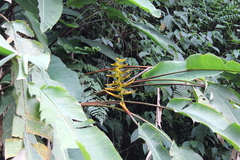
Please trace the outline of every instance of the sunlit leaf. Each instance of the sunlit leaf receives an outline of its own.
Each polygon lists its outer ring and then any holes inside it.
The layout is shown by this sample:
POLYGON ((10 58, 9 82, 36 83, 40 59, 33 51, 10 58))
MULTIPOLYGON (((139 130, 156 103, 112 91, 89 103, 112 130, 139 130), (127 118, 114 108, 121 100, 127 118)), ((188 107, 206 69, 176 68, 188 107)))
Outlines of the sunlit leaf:
POLYGON ((6 55, 4 56, 12 54, 16 51, 8 44, 8 43, 2 36, 1 34, 0 37, 0 54, 2 55, 6 55))
POLYGON ((142 9, 150 13, 154 16, 158 18, 161 16, 161 12, 158 8, 157 10, 154 5, 148 0, 127 0, 129 1, 142 9))
POLYGON ((172 143, 172 142, 168 136, 162 131, 161 131, 153 126, 146 123, 145 123, 140 126, 138 126, 138 134, 139 138, 141 138, 146 141, 147 145, 153 156, 153 159, 156 160, 169 160, 171 159, 167 149, 169 149, 172 143))
POLYGON ((208 94, 212 94, 213 96, 211 100, 210 98, 210 103, 215 109, 223 114, 227 119, 233 123, 239 123, 240 125, 240 109, 237 109, 229 102, 232 101, 239 104, 240 104, 240 100, 237 94, 232 90, 221 85, 209 85, 206 90, 205 92, 208 94))
POLYGON ((60 17, 62 13, 63 7, 62 0, 38 0, 39 5, 38 5, 40 20, 40 28, 42 33, 46 32, 47 29, 50 29, 56 24, 60 17))

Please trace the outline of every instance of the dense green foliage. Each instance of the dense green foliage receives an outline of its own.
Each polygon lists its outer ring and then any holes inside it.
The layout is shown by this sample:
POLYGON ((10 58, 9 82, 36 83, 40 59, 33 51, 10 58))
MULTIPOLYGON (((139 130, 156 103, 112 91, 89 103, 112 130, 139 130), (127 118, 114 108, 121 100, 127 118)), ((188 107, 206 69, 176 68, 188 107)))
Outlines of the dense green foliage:
POLYGON ((240 11, 239 0, 206 0, 200 1, 188 0, 184 1, 170 0, 111 0, 107 1, 93 0, 6 0, 0 2, 0 67, 1 99, 0 103, 2 148, 3 158, 34 159, 84 159, 103 160, 132 159, 175 160, 190 159, 218 160, 239 159, 240 149, 240 59, 240 11), (104 92, 105 84, 117 83, 114 76, 105 76, 110 74, 116 58, 126 59, 126 68, 130 69, 125 72, 119 71, 114 73, 121 73, 121 85, 129 83, 119 90, 122 94, 126 87, 130 94, 122 96, 120 101, 104 92), (120 107, 124 102, 131 113, 126 114, 120 107), (133 72, 127 79, 123 73, 133 72))

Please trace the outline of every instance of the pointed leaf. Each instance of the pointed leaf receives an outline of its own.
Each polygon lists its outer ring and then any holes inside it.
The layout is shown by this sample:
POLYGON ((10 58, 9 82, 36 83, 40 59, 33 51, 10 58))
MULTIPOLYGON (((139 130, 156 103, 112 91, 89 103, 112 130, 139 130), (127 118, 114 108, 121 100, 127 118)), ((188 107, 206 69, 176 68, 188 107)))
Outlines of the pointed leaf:
POLYGON ((182 99, 174 98, 167 104, 167 107, 170 108, 174 109, 175 111, 190 117, 195 121, 200 122, 208 126, 213 130, 223 130, 228 127, 229 124, 230 126, 230 121, 229 121, 220 113, 212 108, 213 107, 208 106, 198 103, 194 103, 188 106, 189 101, 183 98, 182 99), (178 105, 180 102, 181 106, 178 105), (185 102, 185 106, 184 104, 185 102))
POLYGON ((8 43, 2 36, 1 34, 0 37, 0 54, 2 55, 6 55, 4 56, 9 55, 15 52, 15 51, 8 43))
POLYGON ((161 12, 158 8, 157 10, 154 5, 148 0, 127 0, 129 1, 142 9, 150 13, 154 16, 158 18, 161 16, 161 12))
POLYGON ((189 69, 207 70, 208 70, 226 71, 236 73, 240 73, 240 64, 235 61, 227 61, 220 58, 214 55, 209 54, 203 55, 198 54, 190 56, 186 60, 186 68, 189 69))
POLYGON ((139 137, 146 141, 147 145, 153 156, 153 159, 160 160, 169 160, 171 159, 169 154, 166 148, 168 148, 170 147, 172 142, 171 141, 169 137, 162 131, 161 131, 154 127, 148 124, 144 123, 143 125, 138 127, 138 129, 139 137))
POLYGON ((38 5, 40 20, 41 21, 40 26, 41 32, 43 33, 48 29, 50 29, 56 24, 60 17, 62 13, 63 7, 62 0, 38 0, 39 5, 38 5))
POLYGON ((115 61, 115 60, 117 56, 112 50, 111 48, 103 44, 99 43, 99 42, 84 38, 85 37, 81 37, 81 41, 88 44, 89 45, 93 47, 98 47, 102 49, 98 52, 100 52, 110 58, 115 61))
POLYGON ((240 129, 240 125, 235 123, 232 123, 219 112, 212 108, 213 107, 208 106, 198 103, 194 103, 187 107, 188 103, 185 99, 173 99, 168 103, 167 107, 171 108, 180 113, 191 118, 195 121, 199 122, 207 126, 214 132, 220 135, 238 150, 240 150, 240 142, 239 137, 240 137, 239 133, 240 129), (186 106, 182 105, 183 107, 184 108, 180 109, 182 107, 176 107, 181 100, 185 101, 186 106))
POLYGON ((206 90, 205 92, 208 94, 212 94, 214 98, 210 99, 210 103, 215 109, 223 114, 227 119, 233 123, 239 123, 240 125, 240 109, 236 109, 230 102, 231 101, 235 102, 239 104, 240 104, 240 100, 236 93, 230 89, 225 87, 221 85, 209 85, 206 90))
POLYGON ((170 160, 194 160, 192 159, 197 160, 203 160, 203 158, 192 150, 188 148, 183 147, 179 147, 175 144, 177 143, 173 143, 173 144, 170 150, 170 154, 172 157, 172 159, 170 160))
POLYGON ((4 65, 4 64, 10 60, 18 54, 11 54, 6 57, 0 60, 0 66, 4 65))
POLYGON ((184 81, 190 81, 200 77, 216 75, 221 73, 221 71, 213 71, 195 70, 187 70, 186 67, 186 62, 182 61, 166 61, 158 63, 154 68, 153 68, 147 72, 146 72, 141 76, 144 78, 148 78, 156 76, 160 76, 154 79, 164 79, 161 81, 153 81, 149 83, 183 83, 181 84, 187 83, 184 81), (169 79, 167 80, 163 80, 165 79, 169 79), (181 81, 176 81, 179 80, 181 81))
POLYGON ((178 51, 181 52, 183 51, 172 41, 164 35, 152 28, 146 25, 141 23, 135 22, 128 20, 127 22, 132 26, 143 32, 145 34, 157 44, 167 51, 171 54, 173 54, 175 53, 173 49, 171 48, 173 48, 178 51))

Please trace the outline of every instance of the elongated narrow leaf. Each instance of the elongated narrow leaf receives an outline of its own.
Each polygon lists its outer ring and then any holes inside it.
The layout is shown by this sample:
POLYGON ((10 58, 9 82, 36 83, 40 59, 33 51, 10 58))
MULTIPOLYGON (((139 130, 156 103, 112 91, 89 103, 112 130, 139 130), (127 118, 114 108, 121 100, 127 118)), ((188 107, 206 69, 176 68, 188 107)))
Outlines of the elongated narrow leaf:
POLYGON ((6 57, 0 60, 0 66, 4 65, 4 64, 17 55, 15 54, 11 54, 6 57))
POLYGON ((240 125, 240 109, 234 108, 234 106, 229 102, 231 101, 236 102, 234 103, 240 104, 240 100, 237 94, 232 90, 221 85, 209 85, 206 90, 205 92, 213 95, 212 99, 210 99, 210 103, 215 109, 223 114, 227 119, 233 123, 239 123, 240 125))
POLYGON ((86 116, 83 111, 77 100, 71 96, 67 91, 60 87, 45 86, 40 90, 32 85, 29 87, 30 93, 36 95, 40 102, 41 118, 44 119, 47 124, 51 124, 54 130, 54 135, 53 152, 55 156, 60 157, 64 160, 69 158, 67 157, 68 149, 74 148, 72 149, 78 148, 77 141, 81 143, 86 149, 92 159, 111 159, 116 160, 120 159, 120 157, 109 140, 97 127, 90 127, 82 126, 81 122, 87 120, 86 116), (72 119, 76 120, 75 123, 72 119))
POLYGON ((158 18, 161 16, 161 12, 158 8, 157 10, 154 5, 148 0, 127 0, 129 1, 142 9, 150 13, 154 16, 158 18))
POLYGON ((212 107, 198 103, 194 103, 186 107, 186 104, 187 106, 189 102, 188 100, 181 98, 183 99, 173 98, 167 105, 167 107, 170 108, 174 109, 175 111, 190 117, 194 120, 198 122, 200 122, 210 127, 211 129, 216 130, 223 130, 229 126, 230 125, 230 121, 229 121, 219 112, 213 109, 212 107), (181 106, 178 105, 181 104, 181 106), (185 102, 185 106, 184 104, 185 102))
POLYGON ((198 55, 193 55, 187 58, 186 61, 186 68, 188 69, 211 70, 226 71, 236 73, 240 73, 240 64, 235 61, 227 61, 220 58, 214 55, 209 54, 205 55, 201 55, 197 54, 198 55))
POLYGON ((219 74, 225 71, 236 73, 240 72, 240 64, 234 61, 226 61, 217 57, 218 56, 210 55, 192 55, 187 58, 186 61, 169 61, 161 62, 154 67, 154 68, 147 72, 143 74, 143 78, 147 78, 155 76, 160 76, 154 79, 170 79, 167 81, 160 81, 150 82, 153 83, 185 83, 183 82, 174 82, 174 80, 177 80, 190 81, 194 79, 206 76, 210 76, 219 74))
POLYGON ((60 17, 62 13, 63 7, 62 0, 38 0, 39 5, 38 5, 40 20, 41 20, 40 27, 42 33, 43 33, 48 29, 50 29, 56 24, 60 17))
POLYGON ((187 106, 189 102, 184 99, 173 99, 168 103, 167 107, 174 109, 175 111, 180 113, 191 118, 195 121, 199 122, 207 126, 214 132, 219 134, 220 135, 238 150, 240 150, 240 134, 239 136, 240 125, 235 123, 232 123, 223 115, 210 106, 205 105, 198 103, 194 103, 188 106, 187 106), (181 102, 182 110, 178 105, 179 102, 181 102), (183 105, 185 102, 185 106, 183 105))
POLYGON ((62 88, 60 87, 55 87, 45 86, 42 90, 38 90, 38 89, 34 87, 30 87, 30 92, 31 94, 35 94, 41 103, 40 102, 41 117, 42 121, 44 119, 47 124, 51 124, 54 130, 54 135, 53 154, 56 156, 60 156, 63 160, 67 159, 67 148, 78 148, 77 143, 76 145, 77 136, 74 131, 74 129, 72 125, 73 123, 72 119, 74 119, 78 121, 83 121, 87 119, 76 99, 70 96, 68 92, 62 88))
POLYGON ((147 72, 142 75, 143 78, 148 78, 156 76, 160 76, 154 79, 159 79, 159 81, 153 81, 150 83, 183 83, 181 84, 187 83, 184 81, 190 81, 200 77, 216 75, 221 73, 221 71, 213 71, 195 70, 187 70, 186 67, 186 62, 182 61, 163 61, 165 62, 161 62, 154 67, 154 68, 147 72), (164 79, 168 79, 169 80, 164 80, 164 79))
POLYGON ((169 137, 164 133, 156 128, 148 124, 144 123, 143 125, 138 127, 138 129, 139 137, 146 141, 147 145, 153 156, 153 159, 156 160, 169 160, 171 159, 169 154, 166 148, 170 149, 168 148, 170 147, 172 142, 171 141, 169 137))
POLYGON ((6 55, 4 56, 9 55, 15 52, 15 51, 8 43, 2 36, 1 34, 0 37, 0 55, 6 55))
POLYGON ((203 160, 203 158, 192 150, 188 148, 182 147, 178 147, 175 142, 174 142, 170 150, 170 154, 172 157, 172 159, 170 160, 203 160))
POLYGON ((145 34, 157 44, 167 51, 171 54, 173 54, 176 52, 171 48, 173 48, 177 51, 182 52, 182 50, 172 41, 164 35, 152 28, 146 25, 141 23, 135 22, 128 20, 128 23, 132 26, 143 32, 145 34))
POLYGON ((61 60, 61 59, 53 55, 52 55, 48 70, 47 72, 52 80, 55 80, 63 84, 67 90, 68 90, 71 95, 80 101, 81 96, 83 91, 83 89, 80 85, 78 76, 76 72, 72 71, 68 68, 66 66, 61 60))
POLYGON ((115 60, 117 56, 112 50, 111 48, 103 44, 99 43, 99 42, 84 38, 85 37, 81 37, 81 41, 88 44, 89 45, 93 47, 99 47, 100 49, 99 53, 100 52, 110 58, 115 61, 115 60))

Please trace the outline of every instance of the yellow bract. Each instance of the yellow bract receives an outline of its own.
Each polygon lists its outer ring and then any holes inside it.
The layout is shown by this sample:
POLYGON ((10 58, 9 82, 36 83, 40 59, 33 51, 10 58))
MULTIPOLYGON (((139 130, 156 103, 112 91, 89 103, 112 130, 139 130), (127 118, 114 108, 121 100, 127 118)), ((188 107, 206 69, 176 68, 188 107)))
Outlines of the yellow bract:
POLYGON ((105 84, 112 87, 108 88, 105 88, 105 91, 109 94, 113 96, 121 99, 121 100, 123 99, 123 95, 131 94, 135 92, 136 91, 128 91, 125 89, 123 88, 131 84, 134 80, 134 79, 127 83, 122 82, 131 75, 131 73, 127 74, 130 70, 131 69, 126 70, 122 69, 128 65, 129 64, 123 64, 123 62, 127 59, 124 59, 116 58, 117 61, 114 63, 110 65, 115 66, 114 68, 110 70, 113 74, 106 76, 110 77, 114 78, 114 79, 113 83, 107 84, 105 84), (114 91, 119 93, 117 94, 115 94, 109 91, 114 91))

